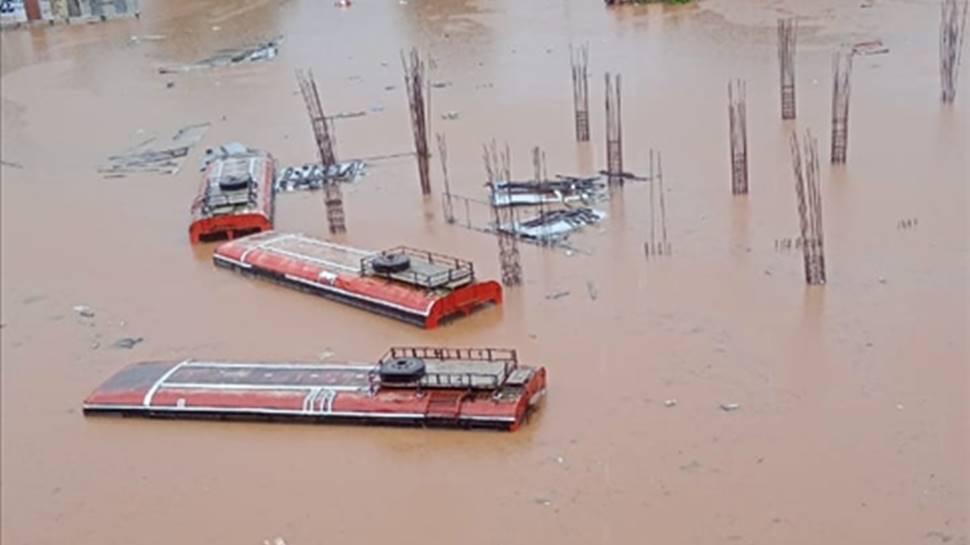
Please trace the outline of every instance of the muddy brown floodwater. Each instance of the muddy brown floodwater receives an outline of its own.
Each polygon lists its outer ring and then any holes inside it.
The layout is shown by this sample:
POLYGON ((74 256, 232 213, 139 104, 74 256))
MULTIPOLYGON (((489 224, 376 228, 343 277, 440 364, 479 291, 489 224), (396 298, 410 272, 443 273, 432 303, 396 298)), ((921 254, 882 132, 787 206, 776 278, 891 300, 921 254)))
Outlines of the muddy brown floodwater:
MULTIPOLYGON (((606 10, 599 0, 359 0, 343 11, 327 0, 144 0, 142 19, 2 33, 2 156, 2 193, 2 542, 6 544, 258 544, 281 536, 289 545, 400 543, 936 544, 970 542, 970 407, 968 175, 970 73, 953 107, 939 105, 938 2, 926 0, 703 0, 687 7, 648 6, 606 10), (412 148, 399 51, 413 45, 436 57, 435 79, 453 84, 433 91, 433 131, 447 133, 452 186, 461 194, 482 196, 481 144, 494 137, 510 143, 516 177, 531 175, 530 147, 544 147, 550 173, 588 173, 604 167, 603 71, 622 72, 626 168, 643 173, 651 146, 663 152, 671 258, 643 259, 649 207, 647 185, 629 185, 606 208, 611 217, 572 240, 585 254, 522 247, 525 285, 508 291, 506 304, 429 332, 220 270, 210 264, 211 245, 192 250, 186 235, 201 149, 232 139, 272 151, 284 164, 314 160, 313 140, 292 72, 312 67, 328 112, 368 110, 368 115, 336 121, 339 157, 405 152, 412 148), (130 361, 189 357, 262 360, 370 360, 392 344, 498 345, 518 348, 524 360, 549 366, 550 390, 543 409, 514 434, 381 428, 83 418, 79 402, 103 379, 130 361), (787 134, 811 128, 819 138, 829 284, 807 289, 798 253, 776 251, 775 240, 798 235, 787 134), (177 175, 101 179, 96 168, 141 135, 206 121, 213 125, 177 175), (831 54, 840 44, 882 39, 890 53, 855 58, 847 166, 828 165, 831 54), (747 79, 751 194, 738 199, 730 195, 726 82, 734 76, 747 79), (797 63, 798 119, 780 122, 775 19, 788 14, 801 17, 797 63), (220 48, 279 35, 285 39, 277 59, 244 66, 160 76, 158 66, 196 61, 220 48), (573 142, 568 45, 590 42, 592 143, 573 142), (130 351, 110 347, 119 337, 145 337, 130 351), (90 305, 96 317, 82 319, 71 308, 90 305)), ((374 162, 359 184, 345 189, 349 244, 376 249, 403 243, 472 258, 483 276, 498 277, 496 239, 443 223, 439 206, 440 170, 433 158, 434 199, 422 201, 413 158, 374 162)), ((277 199, 278 228, 327 235, 319 194, 293 193, 277 199)))

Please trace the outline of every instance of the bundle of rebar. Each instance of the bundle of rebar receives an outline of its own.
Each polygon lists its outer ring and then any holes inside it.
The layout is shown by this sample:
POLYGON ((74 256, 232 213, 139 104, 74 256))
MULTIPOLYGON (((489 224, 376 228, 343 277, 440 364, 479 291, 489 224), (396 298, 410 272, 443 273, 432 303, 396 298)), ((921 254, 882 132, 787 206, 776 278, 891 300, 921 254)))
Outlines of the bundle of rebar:
POLYGON ((846 163, 847 155, 849 111, 853 52, 844 50, 840 50, 833 55, 833 81, 832 114, 831 161, 834 165, 846 163))
POLYGON ((430 116, 430 81, 426 81, 426 66, 416 48, 412 48, 408 57, 401 51, 401 59, 405 75, 405 85, 409 102, 410 114, 422 194, 426 196, 431 194, 431 190, 429 164, 430 158, 428 143, 428 128, 430 116))
MULTIPOLYGON (((305 102, 316 141, 321 163, 325 171, 337 164, 334 148, 334 140, 332 134, 332 127, 325 116, 314 79, 311 71, 304 72, 297 69, 296 74, 301 92, 305 102)), ((342 193, 337 179, 329 178, 323 181, 324 197, 324 202, 330 234, 338 234, 346 232, 346 226, 342 200, 342 193)))
POLYGON ((589 112, 588 89, 588 44, 584 44, 575 50, 570 45, 570 56, 571 60, 576 140, 581 141, 589 141, 589 112))
MULTIPOLYGON (((517 226, 515 207, 499 207, 494 205, 495 199, 492 199, 492 212, 499 248, 499 257, 502 276, 502 281, 505 286, 519 286, 522 281, 522 273, 517 240, 515 233, 517 226)), ((483 145, 483 157, 488 180, 494 189, 498 186, 497 182, 511 179, 511 170, 510 151, 507 143, 501 154, 497 148, 496 142, 492 140, 491 145, 483 145)))
POLYGON ((447 163, 447 148, 444 134, 440 133, 436 133, 436 138, 443 178, 445 192, 443 196, 442 203, 443 211, 445 219, 449 224, 455 223, 455 219, 453 205, 453 201, 448 174, 447 163))
POLYGON ((780 71, 781 113, 784 120, 796 119, 795 73, 795 55, 797 35, 797 24, 794 18, 778 19, 778 51, 780 71))
POLYGON ((808 285, 821 285, 826 283, 822 214, 822 206, 819 182, 819 164, 817 150, 817 141, 812 135, 810 131, 806 131, 804 141, 804 157, 796 133, 792 133, 790 141, 799 218, 801 249, 803 253, 805 278, 808 285))
POLYGON ((622 147, 621 98, 621 76, 619 73, 612 79, 610 73, 606 73, 605 80, 606 97, 605 101, 606 117, 606 138, 608 183, 611 188, 617 185, 622 186, 624 181, 623 170, 622 147))
POLYGON ((739 195, 748 193, 747 138, 746 133, 746 88, 745 83, 742 79, 729 80, 728 87, 731 166, 732 194, 739 195))
POLYGON ((955 0, 943 0, 941 8, 940 43, 941 98, 944 103, 952 103, 956 97, 959 66, 961 59, 963 39, 967 22, 968 2, 955 0))

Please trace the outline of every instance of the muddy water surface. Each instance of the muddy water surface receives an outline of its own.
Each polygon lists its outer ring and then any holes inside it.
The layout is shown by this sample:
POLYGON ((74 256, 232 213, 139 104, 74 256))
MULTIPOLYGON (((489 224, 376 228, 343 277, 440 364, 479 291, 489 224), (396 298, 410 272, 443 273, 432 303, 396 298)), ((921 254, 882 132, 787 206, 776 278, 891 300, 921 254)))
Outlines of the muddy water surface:
MULTIPOLYGON (((965 91, 951 109, 938 105, 936 1, 706 1, 682 8, 640 7, 607 11, 596 0, 360 0, 347 10, 310 0, 144 1, 142 20, 2 33, 2 156, 2 186, 2 541, 6 544, 259 543, 280 536, 290 543, 629 543, 969 543, 968 301, 968 97, 965 91), (313 68, 328 112, 368 110, 367 116, 336 121, 340 157, 397 153, 412 147, 398 51, 414 45, 435 55, 435 79, 452 83, 433 93, 434 131, 447 133, 452 186, 464 195, 482 196, 481 144, 493 137, 510 142, 517 178, 531 174, 530 147, 544 147, 550 173, 589 173, 604 167, 602 72, 622 71, 627 169, 644 173, 650 147, 663 151, 671 257, 646 261, 640 249, 649 232, 648 186, 630 184, 607 205, 608 221, 573 239, 577 254, 522 247, 525 286, 507 292, 506 304, 430 332, 214 269, 210 247, 189 248, 186 233, 201 148, 232 139, 272 151, 284 164, 313 160, 313 141, 292 70, 313 68), (549 366, 550 392, 544 408, 517 434, 317 426, 84 419, 79 402, 104 378, 132 360, 176 358, 362 360, 378 357, 390 343, 516 346, 524 360, 549 366), (787 138, 791 130, 813 130, 827 159, 831 52, 841 44, 882 38, 891 53, 855 59, 848 165, 821 168, 829 284, 818 290, 805 287, 798 254, 775 250, 775 239, 796 237, 797 221, 787 138), (147 134, 207 120, 213 125, 176 176, 136 175, 104 181, 95 171, 104 159, 147 134), (730 196, 725 86, 730 76, 747 79, 751 194, 744 199, 730 196), (802 16, 798 53, 798 120, 784 125, 779 116, 774 20, 785 15, 802 16), (182 74, 158 75, 157 66, 196 61, 223 47, 280 35, 286 40, 273 62, 182 74), (567 46, 583 42, 591 46, 592 143, 573 142, 567 46), (124 336, 146 338, 132 350, 112 349, 112 341, 124 336), (95 309, 94 319, 79 318, 71 308, 82 303, 95 309)), ((345 190, 349 244, 375 249, 404 243, 473 258, 482 276, 498 276, 495 239, 443 223, 438 198, 423 202, 411 158, 374 162, 360 183, 345 190)), ((278 228, 327 235, 319 194, 286 194, 277 201, 278 228)))

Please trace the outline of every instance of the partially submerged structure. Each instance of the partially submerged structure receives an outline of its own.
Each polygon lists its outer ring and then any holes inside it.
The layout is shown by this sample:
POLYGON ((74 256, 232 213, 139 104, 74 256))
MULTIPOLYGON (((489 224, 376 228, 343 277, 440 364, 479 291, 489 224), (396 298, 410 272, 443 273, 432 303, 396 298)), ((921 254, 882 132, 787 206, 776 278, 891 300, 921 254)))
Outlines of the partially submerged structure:
POLYGON ((598 182, 599 177, 580 178, 572 177, 561 177, 560 179, 537 182, 525 182, 503 181, 486 184, 490 191, 491 202, 493 206, 536 206, 544 204, 567 204, 579 202, 589 204, 604 199, 605 185, 598 182))
POLYGON ((244 152, 231 155, 211 161, 206 168, 198 194, 191 208, 193 219, 189 229, 190 240, 194 244, 205 241, 232 239, 249 234, 272 229, 275 197, 274 182, 276 165, 274 157, 267 153, 248 149, 244 152))
POLYGON ((218 247, 212 256, 215 264, 274 281, 278 283, 430 329, 436 327, 443 320, 466 314, 486 304, 499 304, 502 300, 502 288, 496 281, 476 281, 473 264, 468 261, 427 251, 399 246, 379 253, 331 243, 297 234, 267 232, 228 242, 218 247))
POLYGON ((570 234, 586 226, 598 223, 606 217, 606 213, 587 207, 542 211, 536 216, 527 220, 501 224, 497 226, 498 230, 526 240, 549 243, 553 243, 563 240, 570 234))
POLYGON ((546 368, 521 366, 514 350, 487 348, 452 348, 393 347, 376 363, 357 364, 201 362, 197 361, 142 362, 130 365, 107 380, 83 401, 84 414, 115 414, 150 417, 281 420, 316 422, 378 423, 462 427, 489 427, 515 431, 538 405, 546 390, 546 368))
POLYGON ((279 171, 275 182, 277 191, 314 190, 324 188, 326 184, 331 182, 346 183, 353 183, 363 171, 365 163, 355 160, 349 162, 337 163, 325 166, 320 164, 308 164, 295 167, 288 167, 279 171))

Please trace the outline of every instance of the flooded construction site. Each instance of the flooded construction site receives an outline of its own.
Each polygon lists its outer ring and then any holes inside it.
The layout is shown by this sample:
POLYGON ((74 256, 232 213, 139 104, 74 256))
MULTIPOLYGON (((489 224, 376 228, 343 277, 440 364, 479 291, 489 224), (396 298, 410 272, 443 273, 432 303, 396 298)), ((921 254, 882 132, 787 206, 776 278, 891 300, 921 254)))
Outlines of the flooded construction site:
POLYGON ((3 544, 368 544, 388 541, 467 544, 764 544, 877 543, 970 545, 970 80, 954 78, 962 31, 967 4, 952 0, 696 0, 683 4, 618 5, 597 0, 140 0, 140 14, 81 24, 36 22, 0 32, 2 105, 0 188, 0 384, 3 544), (194 399, 174 392, 208 379, 238 390, 241 371, 197 362, 243 362, 268 378, 272 363, 334 364, 333 382, 292 364, 298 416, 323 415, 344 402, 346 419, 410 414, 418 425, 451 411, 450 423, 499 424, 512 432, 424 426, 376 426, 222 419, 96 418, 84 412, 121 407, 123 413, 190 410, 194 399), (355 370, 397 356, 400 366, 421 365, 413 391, 355 370), (126 381, 143 381, 131 403, 113 394, 126 381), (469 393, 451 397, 423 393, 445 383, 469 393), (513 417, 494 408, 506 399, 519 404, 513 417), (453 353, 462 375, 442 373, 453 353))

